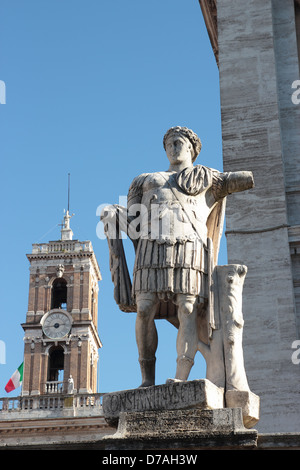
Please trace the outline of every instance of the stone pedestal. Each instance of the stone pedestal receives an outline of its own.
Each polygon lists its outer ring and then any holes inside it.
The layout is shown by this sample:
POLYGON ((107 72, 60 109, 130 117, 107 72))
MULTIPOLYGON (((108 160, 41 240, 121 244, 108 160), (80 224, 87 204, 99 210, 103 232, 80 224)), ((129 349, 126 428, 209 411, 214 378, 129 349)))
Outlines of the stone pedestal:
MULTIPOLYGON (((256 446, 258 431, 244 427, 244 412, 242 400, 240 407, 224 407, 224 391, 205 379, 186 382, 178 382, 106 394, 103 398, 103 413, 106 420, 109 424, 117 428, 116 433, 104 438, 105 449, 111 450, 124 449, 144 450, 149 449, 181 449, 224 448, 228 449, 251 448, 256 446)), ((228 397, 234 399, 236 404, 237 397, 228 397)))
POLYGON ((223 390, 217 387, 207 379, 183 382, 173 382, 161 385, 147 387, 115 392, 104 395, 102 405, 105 418, 110 425, 117 426, 120 413, 125 412, 166 411, 164 410, 179 410, 191 408, 204 409, 212 409, 223 408, 224 404, 224 397, 223 390))
POLYGON ((242 412, 240 408, 223 408, 214 410, 208 409, 169 410, 163 411, 128 412, 121 412, 117 432, 113 435, 103 438, 106 450, 132 450, 161 449, 191 449, 196 450, 208 448, 221 449, 255 448, 257 444, 257 431, 246 429, 243 425, 242 412))

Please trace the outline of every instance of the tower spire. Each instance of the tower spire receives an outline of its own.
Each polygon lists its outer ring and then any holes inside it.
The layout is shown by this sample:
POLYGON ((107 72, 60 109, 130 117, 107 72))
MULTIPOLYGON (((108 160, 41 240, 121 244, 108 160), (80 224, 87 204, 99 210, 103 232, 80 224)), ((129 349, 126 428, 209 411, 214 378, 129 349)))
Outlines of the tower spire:
POLYGON ((70 227, 70 221, 71 217, 75 214, 70 215, 69 211, 70 205, 70 173, 68 173, 68 200, 67 211, 65 211, 65 213, 62 225, 61 234, 61 240, 72 240, 73 234, 73 232, 70 227))

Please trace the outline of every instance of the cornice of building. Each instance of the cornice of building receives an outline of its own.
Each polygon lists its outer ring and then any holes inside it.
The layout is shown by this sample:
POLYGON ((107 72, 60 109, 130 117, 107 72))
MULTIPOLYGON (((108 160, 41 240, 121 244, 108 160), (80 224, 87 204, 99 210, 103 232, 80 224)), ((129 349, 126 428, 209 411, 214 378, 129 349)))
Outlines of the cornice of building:
POLYGON ((213 51, 216 59, 217 65, 219 65, 218 54, 218 40, 217 17, 217 0, 199 0, 199 2, 210 40, 213 51))

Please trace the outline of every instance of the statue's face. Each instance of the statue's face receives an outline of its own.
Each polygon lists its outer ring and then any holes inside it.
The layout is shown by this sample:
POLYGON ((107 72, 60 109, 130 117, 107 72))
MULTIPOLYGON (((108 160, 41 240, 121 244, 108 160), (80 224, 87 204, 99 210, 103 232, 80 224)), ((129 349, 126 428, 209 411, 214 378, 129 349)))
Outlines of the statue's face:
POLYGON ((178 164, 183 162, 192 158, 192 146, 189 140, 183 136, 179 134, 175 134, 169 136, 166 142, 166 153, 169 160, 171 164, 178 164))

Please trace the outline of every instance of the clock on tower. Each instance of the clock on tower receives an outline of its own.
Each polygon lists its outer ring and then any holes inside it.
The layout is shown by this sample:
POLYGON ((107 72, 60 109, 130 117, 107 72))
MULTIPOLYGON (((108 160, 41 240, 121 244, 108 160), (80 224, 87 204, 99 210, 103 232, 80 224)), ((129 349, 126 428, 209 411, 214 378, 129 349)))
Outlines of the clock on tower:
POLYGON ((59 309, 54 309, 43 316, 41 320, 42 328, 43 332, 48 338, 55 339, 61 339, 65 337, 70 332, 72 325, 72 317, 66 312, 62 311, 59 309))
POLYGON ((102 345, 97 332, 98 290, 98 283, 101 279, 99 267, 90 241, 73 240, 73 233, 70 227, 70 216, 68 210, 64 216, 60 239, 49 243, 33 244, 32 253, 27 255, 30 265, 30 278, 28 308, 25 322, 22 326, 24 330, 24 369, 22 389, 22 395, 31 395, 55 393, 67 393, 68 378, 72 377, 74 384, 74 392, 81 393, 97 393, 97 373, 98 351, 102 345))

